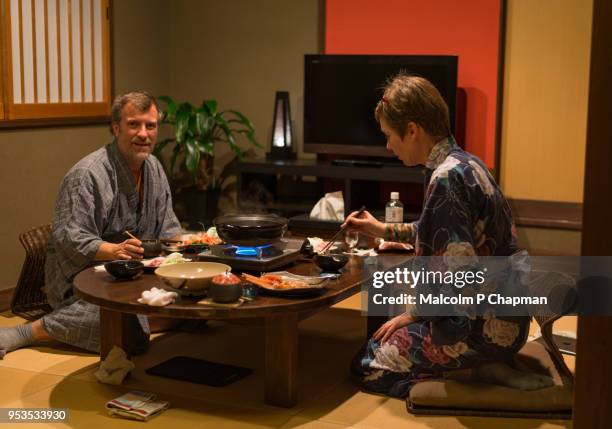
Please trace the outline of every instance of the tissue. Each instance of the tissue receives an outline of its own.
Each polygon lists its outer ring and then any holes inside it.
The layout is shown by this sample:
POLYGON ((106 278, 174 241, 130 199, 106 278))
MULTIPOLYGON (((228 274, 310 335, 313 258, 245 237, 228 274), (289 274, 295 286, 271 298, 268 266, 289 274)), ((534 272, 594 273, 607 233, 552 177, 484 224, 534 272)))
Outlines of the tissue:
POLYGON ((344 220, 344 203, 342 191, 338 191, 336 192, 328 193, 317 202, 310 213, 310 217, 316 219, 342 221, 344 220))

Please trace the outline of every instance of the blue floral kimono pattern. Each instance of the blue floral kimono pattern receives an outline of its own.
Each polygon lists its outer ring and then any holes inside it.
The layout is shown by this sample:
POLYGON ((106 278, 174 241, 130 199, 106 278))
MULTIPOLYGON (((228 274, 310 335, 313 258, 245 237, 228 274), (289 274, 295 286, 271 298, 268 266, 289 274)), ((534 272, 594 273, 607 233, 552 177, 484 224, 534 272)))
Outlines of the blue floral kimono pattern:
MULTIPOLYGON (((416 256, 509 256, 517 252, 516 234, 509 206, 486 166, 476 157, 459 148, 453 138, 449 137, 437 143, 432 150, 426 164, 431 174, 420 219, 414 223, 387 225, 385 239, 415 243, 416 256)), ((471 368, 490 362, 509 360, 526 342, 530 317, 496 318, 492 313, 481 317, 471 316, 419 317, 418 308, 412 312, 417 321, 395 331, 383 345, 372 338, 358 354, 350 367, 363 389, 396 397, 406 397, 415 382, 441 376, 443 372, 471 368)))

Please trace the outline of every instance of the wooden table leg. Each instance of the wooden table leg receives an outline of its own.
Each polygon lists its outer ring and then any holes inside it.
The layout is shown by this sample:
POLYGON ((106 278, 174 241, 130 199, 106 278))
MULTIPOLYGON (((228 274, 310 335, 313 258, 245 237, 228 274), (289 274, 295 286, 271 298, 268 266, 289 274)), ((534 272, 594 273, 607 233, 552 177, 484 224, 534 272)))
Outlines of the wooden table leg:
POLYGON ((265 322, 265 404, 289 408, 295 405, 297 401, 297 377, 298 329, 298 318, 297 313, 266 317, 265 322))
POLYGON ((385 322, 389 320, 389 318, 385 316, 367 316, 367 334, 366 332, 367 338, 365 339, 369 340, 373 335, 385 322))
POLYGON ((113 347, 116 345, 124 350, 129 358, 131 354, 131 349, 134 344, 133 331, 133 327, 139 323, 136 315, 132 314, 123 313, 103 308, 100 308, 100 338, 101 344, 100 353, 101 361, 105 358, 113 347))

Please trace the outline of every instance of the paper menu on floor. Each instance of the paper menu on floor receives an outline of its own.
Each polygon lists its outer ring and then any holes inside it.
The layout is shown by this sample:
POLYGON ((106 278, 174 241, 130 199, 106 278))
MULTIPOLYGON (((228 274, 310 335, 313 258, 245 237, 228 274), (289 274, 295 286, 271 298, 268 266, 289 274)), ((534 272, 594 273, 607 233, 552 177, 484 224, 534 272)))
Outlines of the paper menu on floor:
POLYGON ((154 394, 140 391, 132 391, 106 402, 106 408, 111 416, 123 417, 137 420, 146 421, 155 415, 167 409, 170 404, 166 401, 155 401, 156 397, 154 394))

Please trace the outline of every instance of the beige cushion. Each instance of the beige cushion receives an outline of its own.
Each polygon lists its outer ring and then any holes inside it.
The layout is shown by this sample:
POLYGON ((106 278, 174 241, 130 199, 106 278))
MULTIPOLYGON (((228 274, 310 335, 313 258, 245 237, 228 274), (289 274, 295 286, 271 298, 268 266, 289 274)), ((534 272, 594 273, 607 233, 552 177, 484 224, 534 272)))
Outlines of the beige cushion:
POLYGON ((518 366, 522 369, 547 375, 553 378, 555 385, 544 389, 530 391, 526 391, 495 385, 450 379, 426 381, 418 383, 410 390, 409 402, 416 407, 452 409, 485 410, 528 412, 550 412, 571 410, 572 404, 572 383, 570 379, 560 375, 544 346, 535 340, 526 344, 515 358, 518 366))

